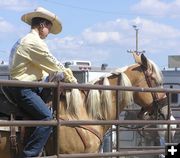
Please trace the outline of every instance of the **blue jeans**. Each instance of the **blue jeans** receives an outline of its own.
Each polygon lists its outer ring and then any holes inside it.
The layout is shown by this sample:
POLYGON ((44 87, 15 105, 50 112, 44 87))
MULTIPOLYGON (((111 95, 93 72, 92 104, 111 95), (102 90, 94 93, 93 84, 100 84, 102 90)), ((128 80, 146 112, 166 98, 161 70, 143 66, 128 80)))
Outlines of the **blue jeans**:
MULTIPOLYGON (((30 118, 34 120, 50 120, 53 118, 51 113, 47 106, 38 94, 38 88, 9 88, 13 91, 11 91, 18 101, 18 105, 22 110, 28 114, 29 114, 30 118)), ((52 130, 52 127, 50 126, 37 126, 27 141, 27 142, 23 150, 22 157, 34 157, 38 156, 40 152, 41 152, 49 137, 52 130)))

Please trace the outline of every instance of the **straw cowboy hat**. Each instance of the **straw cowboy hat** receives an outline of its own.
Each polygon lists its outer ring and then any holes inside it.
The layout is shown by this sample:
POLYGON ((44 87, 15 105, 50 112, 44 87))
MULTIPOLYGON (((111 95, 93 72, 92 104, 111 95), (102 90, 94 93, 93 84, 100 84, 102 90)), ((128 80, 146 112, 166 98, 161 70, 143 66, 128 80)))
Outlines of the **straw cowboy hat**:
POLYGON ((25 14, 21 17, 21 20, 30 25, 31 25, 31 23, 32 19, 36 17, 40 17, 48 20, 52 23, 52 27, 51 28, 50 33, 55 34, 59 34, 57 33, 61 32, 62 28, 61 22, 59 21, 57 16, 53 13, 41 7, 38 7, 38 8, 33 11, 35 12, 32 12, 25 14))

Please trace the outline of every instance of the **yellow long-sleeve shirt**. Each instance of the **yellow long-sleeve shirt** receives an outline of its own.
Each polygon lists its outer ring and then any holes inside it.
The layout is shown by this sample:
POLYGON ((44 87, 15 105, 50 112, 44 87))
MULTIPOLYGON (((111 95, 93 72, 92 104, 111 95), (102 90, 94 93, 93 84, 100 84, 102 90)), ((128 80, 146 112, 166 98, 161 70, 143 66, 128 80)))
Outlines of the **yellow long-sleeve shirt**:
POLYGON ((70 73, 69 74, 69 69, 66 69, 50 52, 45 42, 41 39, 36 31, 32 29, 30 33, 29 33, 24 37, 17 41, 13 48, 12 48, 9 61, 10 69, 10 75, 12 79, 14 79, 24 81, 37 81, 42 80, 44 76, 44 72, 48 73, 49 74, 55 72, 64 72, 65 82, 77 82, 77 81, 70 71, 70 73))

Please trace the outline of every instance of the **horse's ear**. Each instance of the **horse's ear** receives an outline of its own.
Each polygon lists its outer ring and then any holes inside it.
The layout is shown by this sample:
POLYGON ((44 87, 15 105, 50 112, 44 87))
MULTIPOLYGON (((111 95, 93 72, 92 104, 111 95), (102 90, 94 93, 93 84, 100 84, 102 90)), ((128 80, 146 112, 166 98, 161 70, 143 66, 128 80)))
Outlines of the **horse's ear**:
POLYGON ((137 52, 132 52, 135 62, 141 65, 141 54, 137 52))
POLYGON ((143 53, 135 52, 133 52, 133 57, 134 55, 135 62, 145 67, 146 69, 148 65, 148 60, 147 59, 143 53))
POLYGON ((140 64, 146 68, 148 68, 148 61, 144 54, 141 54, 141 61, 143 62, 140 64))

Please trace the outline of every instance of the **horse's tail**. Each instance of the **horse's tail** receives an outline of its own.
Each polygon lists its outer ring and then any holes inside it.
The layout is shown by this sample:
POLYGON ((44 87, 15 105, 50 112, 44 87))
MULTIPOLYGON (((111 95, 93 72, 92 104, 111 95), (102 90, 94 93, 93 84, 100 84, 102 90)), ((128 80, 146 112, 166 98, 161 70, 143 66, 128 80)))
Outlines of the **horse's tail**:
POLYGON ((87 112, 89 116, 93 119, 101 119, 103 118, 102 114, 101 109, 100 93, 99 90, 90 90, 88 94, 86 105, 87 112))
MULTIPOLYGON (((120 102, 124 104, 122 104, 125 108, 125 106, 132 105, 132 104, 134 101, 133 96, 133 92, 131 91, 120 91, 120 102)), ((121 75, 120 85, 122 86, 126 86, 131 87, 132 85, 129 79, 126 74, 122 72, 121 75)))
MULTIPOLYGON (((107 120, 109 115, 108 113, 111 112, 112 106, 112 92, 109 90, 102 90, 101 95, 101 102, 102 114, 104 119, 107 120)), ((106 77, 105 76, 103 83, 103 85, 110 85, 109 82, 108 78, 106 77)))

